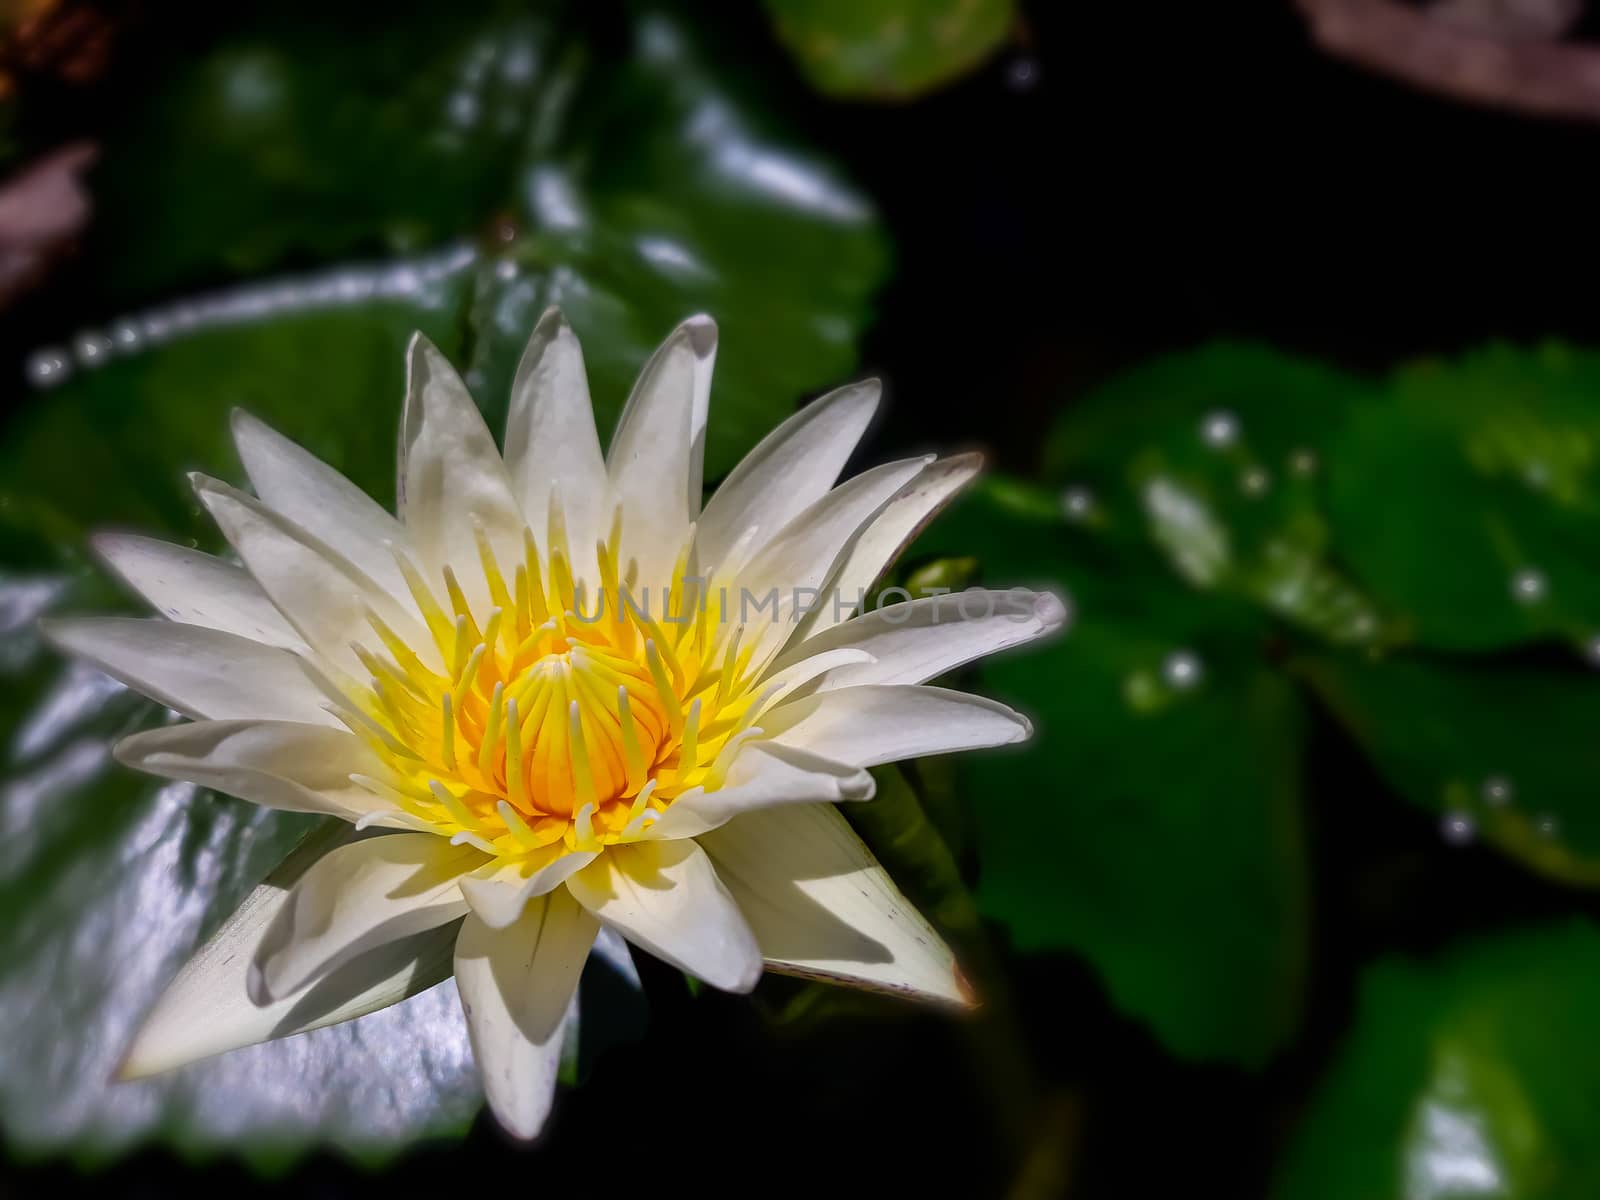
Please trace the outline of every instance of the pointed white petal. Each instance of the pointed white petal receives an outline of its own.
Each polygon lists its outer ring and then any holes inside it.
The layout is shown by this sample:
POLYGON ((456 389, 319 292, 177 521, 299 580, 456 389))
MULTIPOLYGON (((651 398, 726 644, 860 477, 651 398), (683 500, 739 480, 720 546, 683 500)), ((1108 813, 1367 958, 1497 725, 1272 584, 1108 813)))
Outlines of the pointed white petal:
POLYGON ((374 500, 322 460, 239 408, 233 412, 233 435, 250 482, 263 503, 321 541, 386 590, 398 596, 406 595, 405 583, 385 542, 403 545, 406 539, 401 525, 374 500))
POLYGON ((755 932, 768 968, 781 972, 967 1006, 974 1001, 947 945, 901 892, 832 805, 798 805, 746 814, 700 839, 755 932))
POLYGON ((924 468, 929 459, 910 459, 878 466, 848 480, 797 516, 740 570, 736 584, 739 596, 729 599, 730 619, 747 625, 753 650, 752 668, 764 666, 796 632, 808 607, 834 608, 831 589, 825 587, 859 532, 898 491, 924 468), (770 608, 756 614, 756 607, 775 593, 777 613, 769 618, 770 608))
POLYGON ((249 980, 252 997, 262 1004, 279 998, 377 946, 411 936, 461 917, 468 911, 457 884, 461 875, 481 865, 486 855, 468 846, 456 846, 431 833, 383 833, 351 843, 329 852, 303 875, 256 948, 249 980))
POLYGON ((546 310, 531 335, 512 384, 505 443, 505 461, 522 510, 537 537, 544 537, 552 487, 558 487, 571 548, 585 551, 577 566, 586 567, 587 551, 605 531, 609 520, 607 475, 595 424, 581 348, 578 339, 557 308, 546 310))
POLYGON ((828 668, 819 692, 863 684, 919 684, 981 657, 1058 631, 1066 620, 1066 608, 1056 596, 1017 588, 1006 591, 973 590, 894 604, 858 616, 803 641, 791 643, 768 670, 772 679, 818 656, 853 649, 864 653, 865 659, 828 668))
POLYGON ((487 618, 490 598, 475 536, 475 521, 480 522, 507 578, 521 557, 525 519, 515 499, 507 470, 479 411, 456 371, 428 339, 417 333, 409 346, 407 395, 402 424, 400 463, 400 510, 410 541, 431 573, 430 585, 440 587, 439 574, 448 566, 454 570, 468 602, 480 624, 487 618))
POLYGON ((640 947, 723 991, 749 992, 761 973, 761 956, 753 935, 707 857, 692 840, 614 845, 566 884, 579 903, 640 947))
POLYGON ((651 588, 651 594, 668 583, 673 566, 687 538, 691 521, 698 510, 699 475, 695 465, 695 419, 704 395, 709 395, 709 373, 716 346, 715 326, 703 317, 680 324, 644 366, 621 416, 607 456, 607 469, 613 495, 622 509, 622 558, 638 562, 637 586, 651 588))
POLYGON ((529 903, 519 920, 507 928, 493 929, 472 915, 464 921, 455 952, 455 974, 474 1052, 491 1109, 502 1126, 517 1138, 531 1139, 539 1133, 549 1112, 560 1067, 563 1023, 600 923, 560 888, 529 903))
POLYGON ((1032 733, 1028 721, 1014 710, 986 698, 930 686, 868 685, 821 693, 782 704, 759 718, 759 725, 778 743, 798 747, 852 766, 867 767, 909 758, 1002 745, 1023 740, 1032 733))
POLYGON ((841 563, 831 586, 840 603, 819 606, 802 625, 800 637, 810 637, 854 615, 856 598, 863 595, 949 500, 978 474, 982 465, 981 456, 974 453, 938 460, 904 486, 859 534, 841 563))
POLYGON ((706 506, 698 528, 701 563, 709 572, 717 572, 734 546, 747 539, 752 554, 831 489, 875 413, 881 393, 880 381, 869 380, 837 389, 806 406, 772 431, 733 469, 706 506))
POLYGON ((422 623, 391 594, 318 539, 253 498, 214 479, 196 474, 193 478, 197 495, 275 606, 323 659, 348 675, 363 679, 369 673, 351 648, 352 643, 381 644, 367 618, 369 608, 387 622, 436 671, 444 667, 422 623))
POLYGON ((362 740, 345 730, 322 726, 273 721, 199 721, 159 728, 124 737, 113 750, 117 759, 129 767, 171 779, 187 781, 267 807, 286 811, 330 814, 352 822, 373 811, 393 807, 389 802, 350 782, 352 773, 384 778, 388 769, 362 740))
POLYGON ((350 827, 334 825, 314 833, 242 903, 188 960, 145 1018, 120 1067, 117 1077, 130 1080, 168 1070, 210 1055, 362 1016, 421 992, 448 977, 456 929, 451 923, 389 944, 360 957, 302 989, 261 1007, 249 999, 246 977, 256 945, 284 905, 295 882, 327 851, 358 836, 350 827))
POLYGON ((594 860, 596 853, 592 851, 567 851, 558 844, 543 855, 535 855, 523 860, 492 860, 461 880, 462 893, 478 918, 492 928, 507 928, 519 919, 530 899, 546 894, 594 860))
POLYGON ((221 720, 251 719, 291 721, 336 726, 340 723, 323 709, 330 699, 310 665, 292 652, 214 630, 158 619, 108 617, 63 619, 40 623, 43 631, 57 647, 86 660, 141 693, 191 718, 221 720))
POLYGON ((675 800, 663 815, 646 829, 648 839, 673 839, 698 836, 743 813, 774 806, 801 803, 827 803, 870 799, 875 789, 873 778, 866 771, 832 761, 793 747, 758 741, 743 745, 730 767, 724 785, 713 792, 693 792, 675 800))
POLYGON ((134 535, 100 534, 91 539, 95 549, 125 581, 167 619, 233 634, 265 644, 299 651, 306 646, 248 572, 236 564, 185 547, 134 535))

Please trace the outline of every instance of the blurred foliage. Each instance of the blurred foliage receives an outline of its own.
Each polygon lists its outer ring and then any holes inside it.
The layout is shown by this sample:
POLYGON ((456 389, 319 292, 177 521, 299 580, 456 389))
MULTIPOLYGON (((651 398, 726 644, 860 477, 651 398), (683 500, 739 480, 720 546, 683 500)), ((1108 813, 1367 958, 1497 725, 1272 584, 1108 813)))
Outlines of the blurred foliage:
POLYGON ((1287 1156, 1276 1194, 1284 1200, 1344 1200, 1355 1196, 1573 1198, 1600 1195, 1600 1159, 1595 1155, 1594 1132, 1600 1121, 1600 1060, 1592 1024, 1600 996, 1600 932, 1585 922, 1528 928, 1468 943, 1430 964, 1381 961, 1366 973, 1354 1028, 1287 1156))
MULTIPOLYGON (((1143 1019, 1176 1055, 1261 1066, 1298 1033, 1311 940, 1305 806, 1338 801, 1312 778, 1301 748, 1308 720, 1337 722, 1397 794, 1435 815, 1445 844, 1481 840, 1558 885, 1600 884, 1594 787, 1600 772, 1596 575, 1594 420, 1600 411, 1600 357, 1554 344, 1526 352, 1499 346, 1450 363, 1420 362, 1377 380, 1349 376, 1254 346, 1223 343, 1157 361, 1114 379, 1064 412, 1046 453, 1045 486, 991 478, 916 543, 909 564, 981 547, 982 583, 1054 586, 1070 596, 1074 627, 1049 649, 985 662, 977 683, 1035 716, 1040 734, 1031 750, 962 760, 977 831, 977 904, 1023 950, 1070 948, 1094 964, 1115 1004, 1143 1019), (1533 657, 1490 653, 1542 642, 1533 657)), ((1593 1072, 1544 1092, 1563 1038, 1593 1040, 1562 1023, 1584 1010, 1600 936, 1585 924, 1461 954, 1455 965, 1376 969, 1349 1058, 1336 1072, 1296 1155, 1287 1196, 1591 1195, 1591 1164, 1573 1140, 1593 1114, 1593 1072), (1450 1171, 1499 1171, 1504 1191, 1449 1177, 1450 1171), (1428 1088, 1454 1110, 1431 1113, 1428 1088)))
MULTIPOLYGON (((89 255, 109 293, 139 307, 32 360, 38 391, 9 421, 0 455, 0 620, 4 626, 4 818, 13 835, 0 856, 0 1014, 9 1029, 0 1118, 15 1149, 100 1159, 151 1137, 196 1153, 227 1145, 274 1163, 323 1143, 372 1159, 423 1137, 463 1133, 480 1100, 457 1003, 446 987, 374 1018, 223 1056, 147 1082, 111 1087, 110 1077, 136 1023, 189 952, 309 827, 307 821, 134 775, 108 761, 108 742, 156 719, 158 709, 43 650, 33 630, 40 614, 118 602, 84 555, 87 532, 111 526, 216 546, 183 475, 193 467, 238 479, 226 414, 239 404, 293 436, 381 499, 390 500, 406 338, 419 328, 462 363, 492 426, 501 424, 512 370, 538 312, 559 302, 582 337, 603 431, 613 421, 644 358, 679 319, 698 310, 715 313, 725 336, 706 469, 720 475, 805 394, 848 375, 888 249, 870 205, 766 112, 770 89, 726 66, 665 7, 629 5, 625 48, 599 53, 576 6, 545 7, 489 3, 376 10, 292 4, 257 10, 205 54, 180 57, 151 96, 122 114, 93 187, 106 204, 89 255)), ((638 996, 595 967, 582 986, 584 1059, 639 1028, 638 996)))
POLYGON ((816 88, 839 98, 905 99, 937 87, 981 64, 1005 40, 1014 17, 1012 0, 764 0, 778 32, 816 88))

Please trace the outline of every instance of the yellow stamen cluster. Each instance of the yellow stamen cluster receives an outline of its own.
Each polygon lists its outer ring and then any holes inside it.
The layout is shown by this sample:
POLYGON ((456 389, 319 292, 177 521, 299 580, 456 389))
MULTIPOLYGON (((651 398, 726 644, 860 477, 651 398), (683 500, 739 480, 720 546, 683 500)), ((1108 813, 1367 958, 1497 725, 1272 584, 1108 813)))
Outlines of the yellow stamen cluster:
POLYGON ((709 618, 689 578, 686 548, 663 595, 639 594, 619 569, 620 517, 596 547, 599 588, 575 582, 559 507, 553 504, 545 554, 524 529, 522 561, 507 575, 480 527, 476 549, 493 607, 479 625, 452 570, 442 571, 442 599, 404 551, 395 556, 446 672, 431 669, 374 611, 367 618, 384 654, 363 643, 352 648, 371 675, 365 686, 355 686, 337 714, 379 754, 391 772, 386 779, 356 776, 355 782, 398 807, 410 820, 504 858, 538 857, 636 839, 673 802, 692 790, 719 786, 736 746, 757 732, 749 727, 759 705, 749 684, 750 648, 740 650, 740 634, 709 618))

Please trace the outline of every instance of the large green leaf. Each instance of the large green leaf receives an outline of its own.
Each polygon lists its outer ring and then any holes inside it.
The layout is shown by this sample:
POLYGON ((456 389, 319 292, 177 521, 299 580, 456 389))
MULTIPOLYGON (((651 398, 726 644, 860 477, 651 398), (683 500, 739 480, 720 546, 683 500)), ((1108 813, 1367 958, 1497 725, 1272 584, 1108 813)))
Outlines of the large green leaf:
POLYGON ((1530 352, 1500 346, 1471 354, 1454 363, 1425 362, 1399 372, 1383 396, 1354 410, 1331 450, 1329 478, 1330 511, 1337 543, 1362 580, 1384 604, 1405 615, 1413 640, 1437 648, 1480 651, 1547 636, 1586 646, 1600 630, 1600 572, 1596 571, 1596 546, 1600 539, 1600 356, 1552 344, 1530 352))
POLYGON ((964 759, 979 848, 978 902, 984 914, 1004 922, 1022 950, 1073 948, 1094 963, 1119 1006, 1143 1017, 1178 1054, 1259 1064, 1294 1031, 1299 1017, 1308 901, 1298 780, 1301 716, 1293 689, 1261 661, 1258 627, 1247 608, 1184 588, 1152 562, 1066 521, 1050 496, 1003 483, 988 485, 934 526, 917 551, 981 550, 985 583, 1050 585, 1069 594, 1074 619, 1066 635, 1052 645, 986 662, 978 685, 1030 714, 1038 732, 1025 753, 995 752, 964 759))
POLYGON ((1600 1194, 1600 1156, 1593 1133, 1600 1121, 1600 1042, 1594 1035, 1594 1013, 1600 1005, 1600 934, 1589 922, 1531 928, 1471 943, 1429 962, 1388 961, 1371 968, 1364 982, 1354 1028, 1291 1146, 1275 1192, 1283 1200, 1466 1200, 1470 1197, 1515 1197, 1519 1200, 1575 1200, 1600 1194))
POLYGON ((251 10, 201 55, 179 42, 160 66, 160 84, 128 106, 106 138, 106 157, 96 172, 98 280, 125 298, 280 266, 287 260, 325 260, 353 253, 411 252, 476 230, 508 203, 527 125, 561 52, 564 3, 543 4, 535 16, 501 0, 466 0, 446 7, 413 2, 368 7, 291 0, 251 10))
MULTIPOLYGON (((153 1136, 191 1150, 234 1145, 260 1157, 294 1153, 321 1141, 367 1156, 465 1126, 479 1098, 449 985, 359 1022, 240 1052, 146 1083, 110 1086, 110 1074, 136 1021, 196 942, 282 855, 304 825, 182 787, 163 787, 109 765, 108 741, 156 718, 155 710, 38 647, 31 624, 46 604, 81 611, 116 601, 85 561, 85 533, 107 525, 215 545, 182 473, 193 468, 237 478, 226 413, 240 404, 283 429, 385 501, 390 498, 405 339, 419 327, 459 361, 497 426, 511 367, 540 307, 561 302, 583 338, 604 431, 648 351, 685 314, 709 310, 724 327, 706 469, 715 478, 805 394, 846 377, 888 255, 870 206, 758 111, 764 87, 730 63, 716 66, 680 20, 653 6, 629 7, 621 52, 587 45, 587 13, 534 17, 471 2, 442 16, 424 9, 336 15, 343 35, 270 11, 204 53, 180 59, 150 105, 132 105, 97 183, 105 223, 92 253, 116 296, 208 282, 203 295, 154 303, 33 358, 37 391, 8 419, 0 455, 0 543, 7 563, 1 720, 7 848, 0 860, 0 1018, 9 1030, 0 1087, 0 1122, 18 1151, 104 1156, 153 1136), (264 267, 278 272, 267 280, 209 288, 221 274, 264 267), (362 263, 311 268, 313 261, 354 252, 362 263)), ((599 1047, 639 1016, 628 986, 595 992, 586 974, 584 1043, 599 1047)))
POLYGON ((1600 767, 1600 685, 1589 671, 1468 660, 1396 658, 1373 662, 1317 655, 1303 660, 1298 668, 1395 790, 1413 802, 1439 814, 1444 834, 1454 841, 1479 836, 1545 875, 1586 886, 1600 885, 1600 806, 1594 802, 1600 767))
POLYGON ((4 668, 6 850, 0 862, 0 1011, 9 1031, 0 1079, 0 1120, 12 1145, 32 1153, 69 1149, 82 1159, 97 1160, 154 1133, 191 1152, 242 1142, 254 1157, 267 1160, 309 1143, 331 1143, 357 1154, 373 1154, 403 1139, 462 1130, 479 1106, 478 1085, 453 989, 440 988, 363 1020, 236 1052, 153 1080, 115 1085, 111 1079, 138 1023, 199 939, 307 832, 313 822, 129 773, 109 760, 107 742, 148 722, 155 708, 89 670, 59 663, 30 631, 34 614, 62 589, 60 581, 36 577, 3 583, 10 649, 4 668))
POLYGON ((1386 623, 1376 607, 1346 576, 1334 556, 1322 493, 1333 440, 1349 408, 1369 394, 1368 384, 1348 375, 1251 344, 1222 343, 1167 357, 1120 375, 1067 410, 1053 432, 1046 451, 1046 474, 1063 488, 1062 502, 1070 517, 1117 539, 1149 539, 1176 573, 1196 589, 1239 596, 1322 638, 1339 643, 1366 643, 1382 637, 1386 623))
POLYGON ((928 91, 982 63, 1005 40, 1013 18, 1013 0, 765 0, 781 39, 788 45, 814 86, 828 94, 849 98, 905 98, 928 91))

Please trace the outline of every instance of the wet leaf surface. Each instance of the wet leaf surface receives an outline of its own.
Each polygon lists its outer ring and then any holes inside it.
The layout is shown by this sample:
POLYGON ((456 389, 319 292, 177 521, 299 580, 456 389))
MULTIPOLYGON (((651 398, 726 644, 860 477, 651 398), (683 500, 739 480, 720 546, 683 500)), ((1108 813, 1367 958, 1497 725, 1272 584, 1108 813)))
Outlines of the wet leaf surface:
POLYGON ((1274 1194, 1284 1200, 1425 1197, 1453 1200, 1485 1196, 1571 1198, 1596 1194, 1600 1181, 1593 1131, 1600 1118, 1600 1096, 1592 1083, 1600 1069, 1600 1047, 1593 1035, 1593 1014, 1600 1001, 1600 935, 1590 922, 1574 920, 1478 939, 1425 962, 1386 960, 1367 970, 1354 1028, 1292 1142, 1274 1194))

